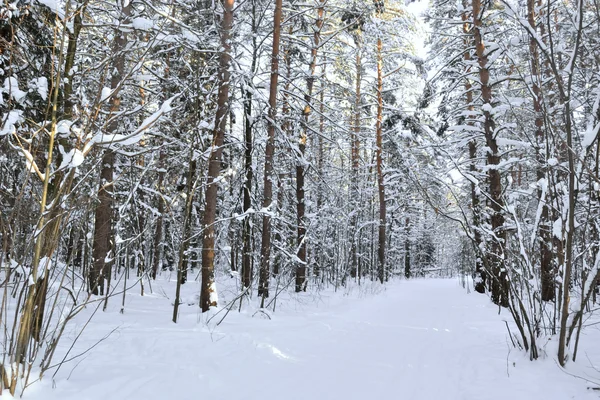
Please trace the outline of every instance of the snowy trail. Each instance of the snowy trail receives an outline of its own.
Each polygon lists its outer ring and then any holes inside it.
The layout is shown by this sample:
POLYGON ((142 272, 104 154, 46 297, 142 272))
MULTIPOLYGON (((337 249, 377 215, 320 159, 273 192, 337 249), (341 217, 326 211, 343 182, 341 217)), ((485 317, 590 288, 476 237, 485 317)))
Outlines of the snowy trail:
MULTIPOLYGON (((275 313, 271 321, 232 313, 221 326, 211 331, 196 322, 198 317, 196 307, 185 307, 181 322, 177 325, 165 321, 165 313, 170 304, 163 298, 148 296, 131 300, 118 331, 91 351, 79 365, 69 364, 56 377, 56 388, 52 390, 48 379, 25 395, 32 400, 198 399, 225 400, 250 399, 272 400, 379 399, 443 400, 598 399, 598 395, 586 389, 586 384, 564 373, 549 359, 537 364, 530 363, 525 355, 508 347, 506 329, 494 306, 482 296, 467 294, 454 280, 418 280, 390 284, 384 293, 357 298, 336 296, 325 298, 319 308, 307 304, 302 311, 275 313)), ((89 342, 80 344, 82 350, 114 328, 115 313, 97 315, 89 342)))

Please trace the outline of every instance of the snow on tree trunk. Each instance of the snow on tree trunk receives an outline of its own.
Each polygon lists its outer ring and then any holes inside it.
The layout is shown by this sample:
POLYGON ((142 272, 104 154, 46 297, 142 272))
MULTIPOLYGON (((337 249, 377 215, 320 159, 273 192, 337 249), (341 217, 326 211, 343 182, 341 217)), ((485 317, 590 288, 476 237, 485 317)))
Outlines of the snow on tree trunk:
POLYGON ((271 215, 274 211, 272 208, 273 186, 273 167, 275 148, 275 134, 276 130, 278 82, 279 78, 279 54, 281 29, 282 9, 282 0, 275 0, 274 24, 272 52, 271 57, 271 67, 269 101, 268 136, 265 154, 263 204, 262 237, 258 295, 262 297, 261 306, 264 305, 264 298, 269 297, 269 280, 271 257, 271 215))
POLYGON ((203 222, 204 230, 202 248, 202 278, 200 300, 200 306, 203 312, 208 311, 210 307, 217 307, 214 266, 215 252, 215 228, 218 188, 219 183, 218 179, 221 171, 221 159, 229 109, 229 93, 230 79, 231 49, 230 35, 233 23, 234 0, 222 0, 223 14, 220 27, 221 49, 219 60, 218 82, 219 82, 215 121, 214 125, 212 146, 208 162, 208 171, 206 187, 204 221, 203 222))

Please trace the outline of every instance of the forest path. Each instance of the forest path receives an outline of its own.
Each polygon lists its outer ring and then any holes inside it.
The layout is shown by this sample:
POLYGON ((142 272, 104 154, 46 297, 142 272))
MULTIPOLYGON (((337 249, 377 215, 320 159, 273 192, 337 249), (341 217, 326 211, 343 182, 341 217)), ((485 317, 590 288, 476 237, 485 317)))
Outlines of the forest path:
POLYGON ((31 389, 25 397, 34 400, 148 400, 152 399, 269 400, 365 400, 372 399, 441 400, 598 399, 597 394, 587 389, 585 382, 576 380, 559 369, 551 359, 531 364, 525 354, 511 348, 504 323, 493 305, 483 296, 465 293, 456 280, 415 280, 390 283, 384 291, 374 294, 358 289, 347 297, 339 294, 303 295, 285 300, 282 308, 268 320, 233 311, 219 327, 209 329, 198 322, 197 306, 184 307, 178 325, 166 321, 170 303, 159 296, 132 296, 123 316, 116 310, 95 316, 86 340, 77 344, 81 352, 114 328, 116 317, 122 318, 120 328, 106 340, 90 351, 79 365, 69 364, 56 375, 56 389, 50 389, 49 379, 31 389))

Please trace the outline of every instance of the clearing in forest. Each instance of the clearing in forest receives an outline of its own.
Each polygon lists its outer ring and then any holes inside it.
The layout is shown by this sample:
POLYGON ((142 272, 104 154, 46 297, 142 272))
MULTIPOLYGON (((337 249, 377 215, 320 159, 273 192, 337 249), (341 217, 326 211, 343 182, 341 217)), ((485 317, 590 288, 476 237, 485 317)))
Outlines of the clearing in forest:
MULTIPOLYGON (((153 399, 196 400, 201 398, 215 400, 258 399, 264 400, 397 399, 415 400, 598 399, 598 392, 590 389, 595 385, 570 374, 598 381, 600 376, 589 360, 600 360, 584 348, 579 362, 569 365, 568 373, 556 365, 552 343, 548 342, 544 359, 530 363, 526 354, 512 348, 502 314, 485 296, 466 292, 456 280, 413 280, 390 283, 385 289, 378 285, 357 287, 350 291, 328 292, 317 295, 303 294, 281 300, 276 313, 269 314, 232 311, 219 326, 215 326, 222 313, 207 325, 197 306, 182 304, 180 323, 174 325, 167 317, 173 301, 158 295, 128 295, 125 313, 120 315, 117 301, 106 313, 98 312, 72 354, 83 352, 118 327, 113 333, 79 358, 63 366, 54 379, 54 390, 49 376, 24 393, 29 400, 149 400, 153 399)), ((197 287, 192 282, 184 286, 191 300, 197 287)), ((598 331, 590 328, 584 333, 596 336, 598 331)), ((166 294, 171 292, 170 283, 164 283, 166 294)), ((598 343, 589 337, 584 343, 598 343)))

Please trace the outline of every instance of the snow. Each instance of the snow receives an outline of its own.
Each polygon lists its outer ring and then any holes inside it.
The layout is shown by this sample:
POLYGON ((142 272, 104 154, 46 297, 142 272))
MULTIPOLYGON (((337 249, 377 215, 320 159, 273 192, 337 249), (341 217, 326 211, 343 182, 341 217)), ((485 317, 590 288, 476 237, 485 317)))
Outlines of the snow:
POLYGON ((139 17, 133 19, 132 24, 133 28, 139 30, 145 30, 147 31, 153 29, 155 24, 153 20, 145 18, 139 17))
POLYGON ((152 81, 156 80, 156 77, 154 75, 148 74, 138 74, 134 76, 134 79, 137 81, 152 81))
MULTIPOLYGON (((94 144, 105 145, 109 145, 118 144, 124 146, 132 145, 137 143, 141 140, 148 129, 162 118, 166 114, 173 111, 172 102, 181 95, 178 94, 165 101, 158 109, 158 110, 144 120, 140 126, 134 131, 128 134, 106 134, 102 132, 97 133, 85 147, 82 154, 86 154, 94 144)), ((103 96, 105 95, 110 96, 110 93, 104 91, 109 88, 103 88, 103 96)))
POLYGON ((206 121, 203 120, 199 122, 198 127, 198 128, 203 129, 212 129, 213 127, 213 125, 206 121))
POLYGON ((60 18, 64 18, 64 10, 62 6, 62 2, 60 2, 57 0, 38 0, 39 2, 40 3, 46 6, 52 11, 56 13, 60 18))
POLYGON ((592 145, 598 136, 598 134, 600 130, 600 124, 596 124, 592 129, 588 129, 585 133, 582 139, 582 146, 586 151, 588 147, 592 145))
MULTIPOLYGON (((597 399, 597 393, 587 389, 591 384, 568 374, 582 374, 584 370, 561 371, 553 357, 552 342, 543 347, 549 354, 546 359, 531 362, 525 354, 512 348, 503 319, 509 318, 507 314, 498 315, 498 310, 486 296, 466 292, 456 280, 415 280, 389 283, 384 290, 378 283, 314 294, 288 294, 279 299, 277 312, 264 312, 247 307, 239 314, 236 306, 217 327, 223 313, 200 314, 197 303, 198 283, 190 282, 183 286, 182 298, 190 300, 181 305, 179 324, 169 322, 174 282, 158 281, 152 283, 153 293, 141 297, 134 289, 128 293, 123 314, 119 313, 121 297, 110 300, 107 312, 98 311, 69 357, 81 355, 62 367, 53 378, 51 370, 45 379, 29 388, 25 395, 28 400, 174 399, 179 400, 206 398, 217 400, 250 399, 277 400, 357 400, 361 399, 464 400, 597 399), (206 314, 214 317, 207 323, 206 314)), ((65 338, 59 345, 57 360, 62 358, 70 343, 65 338)), ((86 316, 77 316, 76 325, 82 326, 86 316)), ((588 366, 588 376, 600 375, 588 366)), ((93 314, 95 305, 81 314, 93 314)), ((67 331, 67 338, 75 337, 75 331, 67 331)), ((235 296, 234 288, 230 287, 229 299, 235 296)), ((586 338, 593 350, 594 340, 586 338)))
POLYGON ((25 159, 27 171, 37 173, 41 181, 45 180, 45 173, 42 173, 36 163, 34 159, 32 154, 26 149, 22 147, 18 147, 25 159))
POLYGON ((56 129, 57 133, 65 135, 65 134, 69 134, 71 130, 71 126, 73 125, 73 122, 69 120, 62 120, 57 123, 56 129))
MULTIPOLYGON (((22 121, 23 111, 19 110, 11 110, 8 114, 5 122, 3 126, 0 130, 0 137, 13 133, 17 130, 15 125, 22 121)), ((0 99, 2 97, 0 94, 0 99)))
POLYGON ((497 138, 496 141, 499 146, 511 146, 517 148, 530 148, 532 144, 522 141, 505 138, 497 138))
POLYGON ((558 219, 554 221, 552 230, 554 238, 561 239, 563 238, 563 222, 561 218, 558 218, 558 219))
POLYGON ((68 152, 64 152, 61 145, 60 150, 63 155, 63 159, 59 169, 60 170, 64 168, 76 168, 80 166, 84 161, 84 154, 78 149, 72 149, 68 152))
POLYGON ((9 77, 5 79, 3 87, 2 92, 9 94, 16 101, 20 103, 23 101, 27 93, 23 91, 19 88, 18 81, 15 77, 9 77))
POLYGON ((31 89, 37 91, 40 96, 43 100, 47 100, 48 96, 48 83, 47 78, 43 77, 38 77, 40 78, 33 79, 30 81, 30 85, 31 89))
POLYGON ((109 99, 113 92, 111 88, 107 87, 103 87, 102 89, 100 101, 103 102, 109 99))

